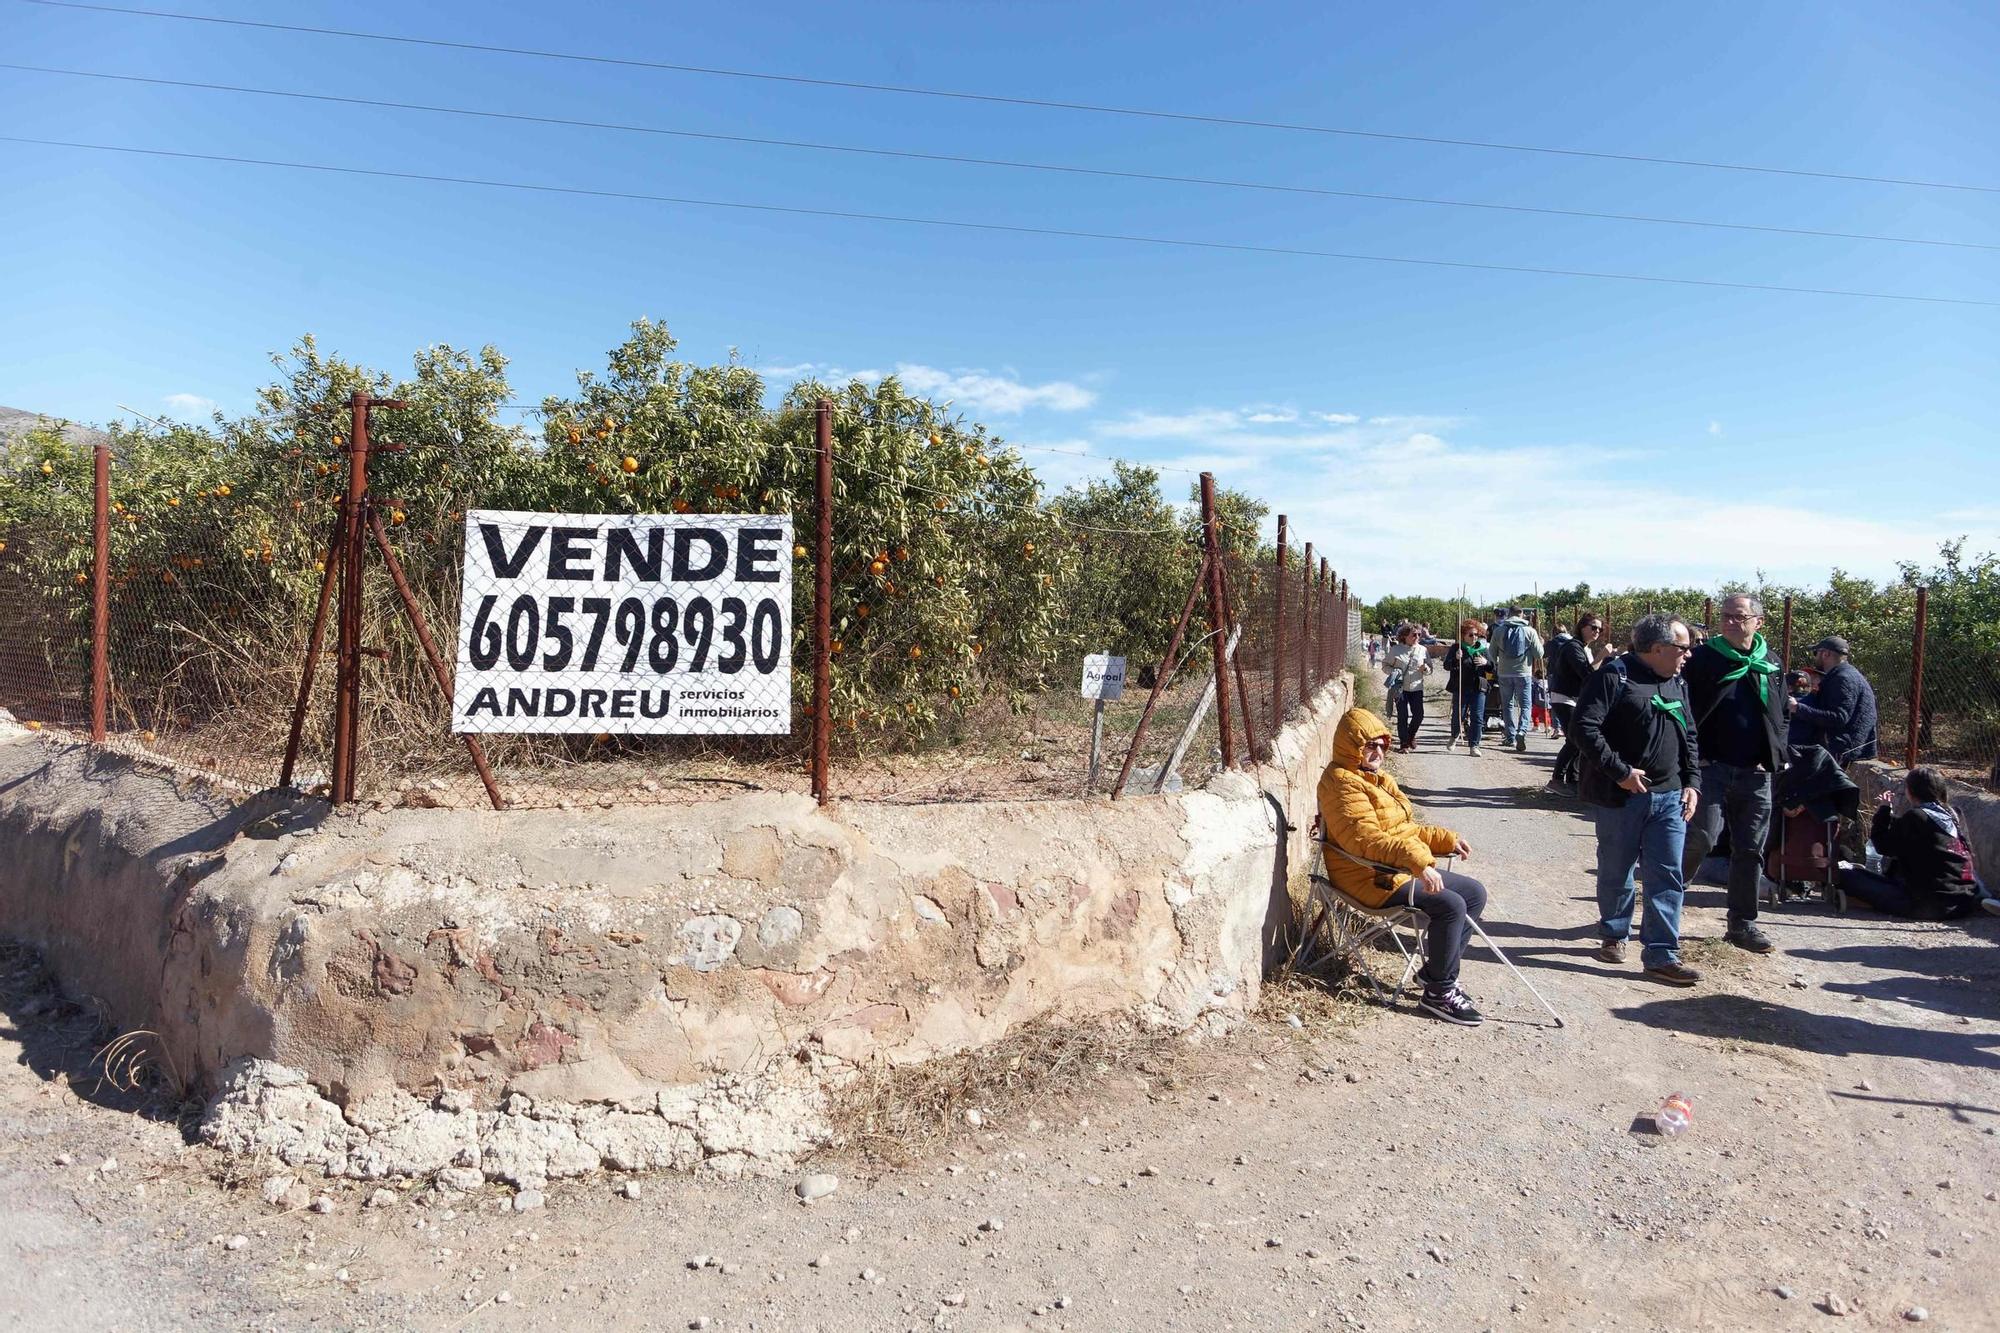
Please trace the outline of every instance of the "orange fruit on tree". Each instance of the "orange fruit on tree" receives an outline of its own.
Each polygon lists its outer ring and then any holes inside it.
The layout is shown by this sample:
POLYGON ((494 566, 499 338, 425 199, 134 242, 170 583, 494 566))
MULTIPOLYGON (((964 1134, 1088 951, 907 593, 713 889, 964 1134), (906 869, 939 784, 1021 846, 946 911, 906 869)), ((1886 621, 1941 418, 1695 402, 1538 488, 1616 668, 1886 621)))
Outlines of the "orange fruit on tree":
POLYGON ((804 544, 795 544, 793 554, 795 559, 805 559, 809 551, 804 544))
POLYGON ((578 428, 572 427, 567 430, 568 441, 572 446, 581 444, 583 437, 582 431, 578 428))
POLYGON ((1023 552, 1025 556, 1033 556, 1036 548, 1033 542, 1025 542, 1023 548, 1023 552))
POLYGON ((909 650, 909 657, 913 660, 921 659, 923 654, 921 646, 913 644, 909 650))
POLYGON ((898 546, 893 554, 898 563, 909 560, 909 553, 906 546, 898 546))
POLYGON ((168 507, 179 507, 181 502, 179 496, 170 496, 167 500, 168 507))
POLYGON ((829 650, 831 655, 838 655, 844 651, 844 642, 839 639, 835 639, 831 642, 829 650))
POLYGON ((78 572, 74 577, 73 581, 76 586, 83 586, 89 581, 86 573, 78 572))
POLYGON ((166 571, 162 573, 162 581, 166 584, 171 585, 176 582, 175 575, 170 571, 166 571))
POLYGON ((232 493, 232 487, 227 483, 222 483, 216 489, 216 494, 220 497, 229 497, 232 493))
POLYGON ((951 698, 956 699, 960 697, 960 688, 955 685, 949 687, 948 693, 951 698))
POLYGON ((637 473, 639 466, 638 460, 634 456, 627 455, 620 460, 620 469, 627 474, 637 473))
POLYGON ((392 525, 400 525, 406 522, 406 512, 400 509, 392 510, 390 518, 392 525))
POLYGON ((884 561, 878 559, 871 562, 868 568, 871 575, 880 576, 886 571, 886 565, 884 561))
POLYGON ((603 419, 601 428, 607 432, 616 428, 616 423, 614 419, 611 415, 607 414, 603 419))
POLYGON ((866 603, 856 606, 856 614, 858 618, 865 619, 870 615, 870 608, 866 603))
POLYGON ((323 462, 315 464, 315 471, 317 475, 324 476, 331 470, 328 464, 323 462))
POLYGON ((54 471, 53 464, 45 460, 41 465, 40 470, 43 475, 53 475, 54 471))

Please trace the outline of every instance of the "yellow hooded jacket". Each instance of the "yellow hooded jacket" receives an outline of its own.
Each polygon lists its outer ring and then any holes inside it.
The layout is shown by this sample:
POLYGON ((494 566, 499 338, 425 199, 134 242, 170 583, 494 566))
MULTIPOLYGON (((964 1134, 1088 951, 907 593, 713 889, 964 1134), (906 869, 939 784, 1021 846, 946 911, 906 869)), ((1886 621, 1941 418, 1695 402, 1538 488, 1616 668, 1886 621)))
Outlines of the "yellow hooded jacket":
POLYGON ((1332 759, 1318 781, 1317 798, 1326 838, 1357 857, 1401 868, 1406 873, 1389 876, 1356 864, 1329 849, 1325 857, 1328 874, 1337 888, 1366 904, 1378 907, 1415 874, 1434 865, 1436 857, 1449 854, 1458 842, 1457 835, 1446 829, 1416 822, 1411 803, 1388 773, 1363 771, 1360 767, 1362 747, 1370 739, 1391 734, 1386 724, 1370 711, 1354 707, 1337 724, 1332 759))

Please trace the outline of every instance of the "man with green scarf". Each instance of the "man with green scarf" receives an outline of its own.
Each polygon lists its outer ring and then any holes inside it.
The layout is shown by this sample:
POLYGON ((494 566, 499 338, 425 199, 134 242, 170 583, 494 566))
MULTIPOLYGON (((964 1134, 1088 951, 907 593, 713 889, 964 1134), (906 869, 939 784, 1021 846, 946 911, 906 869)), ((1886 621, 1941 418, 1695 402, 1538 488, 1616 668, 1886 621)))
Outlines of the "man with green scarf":
POLYGON ((1762 856, 1772 820, 1774 779, 1786 760, 1782 670, 1759 633, 1764 609, 1756 596, 1736 593, 1721 602, 1719 631, 1693 652, 1682 672, 1689 689, 1698 734, 1703 804, 1687 829, 1683 877, 1691 884, 1726 823, 1730 846, 1725 940, 1753 953, 1770 953, 1774 946, 1757 924, 1762 856))

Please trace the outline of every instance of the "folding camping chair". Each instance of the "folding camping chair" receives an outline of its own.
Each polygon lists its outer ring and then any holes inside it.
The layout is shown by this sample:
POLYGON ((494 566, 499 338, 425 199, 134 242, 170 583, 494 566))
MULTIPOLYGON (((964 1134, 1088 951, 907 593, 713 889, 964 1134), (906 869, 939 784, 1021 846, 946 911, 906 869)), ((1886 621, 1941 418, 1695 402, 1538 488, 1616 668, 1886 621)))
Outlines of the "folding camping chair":
MULTIPOLYGON (((1403 957, 1403 970, 1387 1003, 1394 1008, 1424 961, 1429 918, 1420 908, 1392 903, 1373 907, 1349 895, 1332 882, 1326 864, 1329 853, 1384 877, 1408 873, 1399 868, 1357 857, 1325 836, 1321 823, 1316 817, 1311 830, 1320 852, 1320 869, 1309 877, 1313 895, 1321 901, 1333 919, 1336 940, 1342 947, 1358 949, 1386 937, 1403 957)), ((1493 941, 1476 918, 1468 918, 1473 931, 1489 951, 1524 986, 1561 1029, 1564 1020, 1493 941)), ((1363 972, 1372 992, 1380 999, 1384 990, 1380 980, 1363 972)))

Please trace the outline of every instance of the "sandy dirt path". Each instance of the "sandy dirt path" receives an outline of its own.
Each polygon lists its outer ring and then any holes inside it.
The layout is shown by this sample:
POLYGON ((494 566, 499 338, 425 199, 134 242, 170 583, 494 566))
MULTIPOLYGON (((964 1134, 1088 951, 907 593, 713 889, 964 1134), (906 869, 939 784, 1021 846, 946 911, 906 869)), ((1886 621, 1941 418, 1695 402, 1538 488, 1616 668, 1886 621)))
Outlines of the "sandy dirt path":
POLYGON ((1538 738, 1530 755, 1420 752, 1397 769, 1427 814, 1467 836, 1493 897, 1488 926, 1569 1020, 1559 1031, 1476 945, 1463 981, 1490 1016, 1480 1030, 1453 1029, 1405 1010, 1292 1030, 1280 1001, 1243 1030, 1168 1069, 1114 1069, 1105 1084, 1055 1109, 1009 1110, 912 1166, 835 1161, 840 1190, 810 1207, 792 1197, 793 1178, 736 1184, 648 1178, 631 1201, 608 1179, 553 1187, 545 1211, 503 1215, 493 1194, 444 1198, 419 1189, 391 1208, 363 1209, 356 1188, 332 1185, 333 1213, 278 1213, 258 1200, 259 1172, 221 1189, 213 1156, 90 1088, 83 1018, 52 1011, 25 980, 5 988, 0 1102, 0 1322, 23 1327, 954 1329, 1773 1329, 1901 1327, 1918 1306, 1939 1329, 2000 1329, 2000 920, 1930 927, 1804 907, 1765 915, 1781 954, 1755 959, 1721 944, 1722 890, 1704 885, 1689 893, 1688 957, 1710 975, 1697 991, 1674 991, 1594 961, 1593 837, 1580 807, 1541 794, 1553 745, 1538 738), (1695 1127, 1676 1140, 1634 1130, 1673 1091, 1693 1097, 1695 1127))

